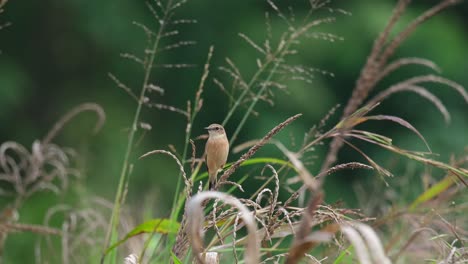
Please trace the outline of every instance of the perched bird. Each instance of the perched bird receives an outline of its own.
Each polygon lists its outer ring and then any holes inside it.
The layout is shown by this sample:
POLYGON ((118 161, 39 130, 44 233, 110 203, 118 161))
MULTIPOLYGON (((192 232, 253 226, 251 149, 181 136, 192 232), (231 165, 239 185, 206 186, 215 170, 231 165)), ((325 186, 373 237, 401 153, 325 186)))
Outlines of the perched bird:
POLYGON ((229 151, 229 142, 226 135, 225 131, 222 125, 216 124, 212 124, 204 129, 208 129, 209 137, 205 145, 206 159, 206 163, 208 168, 209 180, 209 189, 213 190, 217 180, 217 175, 219 171, 223 168, 226 163, 229 151))

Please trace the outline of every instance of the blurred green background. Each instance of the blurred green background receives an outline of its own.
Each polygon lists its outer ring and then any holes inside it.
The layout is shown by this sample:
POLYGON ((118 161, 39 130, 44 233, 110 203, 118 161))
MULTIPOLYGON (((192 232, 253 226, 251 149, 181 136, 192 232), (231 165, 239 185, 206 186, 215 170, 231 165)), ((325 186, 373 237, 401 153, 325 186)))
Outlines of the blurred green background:
MULTIPOLYGON (((143 79, 143 72, 136 64, 118 57, 120 53, 142 54, 146 42, 144 34, 131 21, 138 21, 154 29, 157 24, 143 1, 119 0, 84 1, 72 0, 46 0, 42 1, 9 1, 0 17, 0 24, 11 22, 11 26, 0 31, 0 142, 14 140, 30 148, 33 141, 42 138, 58 118, 74 106, 84 102, 94 102, 102 106, 107 116, 106 123, 98 135, 92 137, 91 132, 95 118, 94 114, 83 114, 66 126, 55 142, 76 149, 81 155, 79 167, 84 170, 84 177, 80 182, 87 192, 112 200, 116 190, 127 139, 127 133, 137 104, 110 80, 108 73, 112 73, 138 93, 143 79)), ((298 55, 291 57, 291 61, 332 72, 334 77, 317 74, 313 83, 291 82, 287 93, 276 92, 274 107, 262 102, 256 107, 259 117, 251 116, 241 133, 237 143, 261 137, 279 122, 296 113, 304 113, 302 117, 277 137, 293 149, 291 136, 300 144, 305 131, 318 122, 336 104, 345 105, 374 40, 389 18, 396 0, 332 1, 331 7, 344 9, 353 15, 348 16, 320 11, 316 17, 336 16, 336 22, 317 29, 343 37, 343 41, 331 42, 313 39, 302 40, 298 55)), ((181 40, 194 40, 196 45, 163 53, 156 59, 161 63, 178 63, 197 64, 194 68, 176 69, 156 68, 151 80, 165 89, 165 96, 151 95, 152 101, 185 109, 187 100, 192 100, 196 91, 210 44, 215 47, 210 76, 203 95, 204 106, 194 125, 194 135, 201 135, 208 124, 222 121, 229 108, 228 99, 213 82, 212 78, 226 79, 225 74, 217 69, 229 56, 249 79, 256 68, 255 58, 260 55, 237 35, 240 31, 260 43, 266 35, 264 12, 269 9, 265 1, 216 1, 198 0, 191 1, 180 9, 178 14, 179 18, 196 19, 199 23, 181 26, 181 40)), ((448 161, 450 155, 462 152, 467 145, 468 113, 466 104, 460 96, 450 88, 439 85, 428 85, 430 91, 439 96, 452 115, 452 123, 445 124, 442 116, 431 103, 413 94, 405 93, 396 94, 382 104, 375 112, 400 116, 410 122, 426 137, 433 151, 440 154, 439 160, 448 161)), ((398 50, 395 57, 423 57, 434 61, 442 70, 442 76, 468 87, 468 3, 465 2, 444 12, 421 26, 398 50)), ((128 204, 134 206, 136 212, 142 212, 141 200, 152 199, 149 217, 168 217, 175 188, 177 165, 169 158, 161 156, 136 161, 128 190, 128 204)), ((152 128, 134 149, 134 157, 153 149, 167 149, 170 143, 182 152, 186 120, 182 115, 162 110, 144 109, 142 121, 151 124, 152 128)), ((44 212, 53 203, 77 199, 38 194, 20 213, 20 223, 42 223, 44 212)), ((408 130, 386 122, 378 122, 372 130, 393 137, 395 144, 407 149, 424 150, 422 142, 408 130)), ((352 175, 330 177, 327 187, 327 201, 332 202, 343 199, 353 206, 354 196, 348 185, 363 176, 356 172, 352 175)), ((6 259, 14 260, 23 252, 33 253, 31 235, 10 236, 6 246, 6 259)), ((380 90, 399 80, 431 71, 417 66, 409 66, 394 73, 379 85, 380 90)), ((438 1, 413 1, 397 29, 438 1)), ((394 159, 394 155, 373 146, 359 144, 367 153, 384 166, 394 159)), ((317 171, 327 149, 327 145, 317 148, 316 158, 310 168, 313 173, 317 171)), ((355 152, 344 148, 340 154, 342 161, 364 160, 355 152)), ((227 126, 227 132, 233 131, 246 109, 241 107, 227 126)), ((268 146, 260 155, 281 156, 274 147, 268 146)), ((284 29, 279 18, 272 15, 274 30, 284 29)), ((295 13, 298 18, 305 13, 304 5, 296 4, 295 13)), ((330 127, 337 121, 342 111, 342 106, 328 123, 330 127)), ((204 142, 198 142, 199 156, 204 142)), ((234 161, 238 155, 230 155, 229 161, 234 161)), ((32 261, 32 255, 25 256, 25 261, 32 261)), ((399 158, 401 169, 407 164, 399 158)), ((259 185, 258 181, 250 179, 251 184, 259 185)))

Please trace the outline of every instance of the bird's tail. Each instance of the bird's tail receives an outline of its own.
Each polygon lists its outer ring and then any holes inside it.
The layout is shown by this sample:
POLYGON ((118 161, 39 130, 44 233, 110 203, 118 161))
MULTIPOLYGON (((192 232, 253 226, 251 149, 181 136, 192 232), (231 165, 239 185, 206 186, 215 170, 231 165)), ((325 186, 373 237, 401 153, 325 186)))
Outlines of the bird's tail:
POLYGON ((209 175, 209 190, 211 191, 215 190, 216 183, 217 177, 217 175, 215 174, 213 175, 209 175))
POLYGON ((209 190, 212 191, 214 190, 215 186, 216 185, 214 181, 210 181, 209 184, 209 190))

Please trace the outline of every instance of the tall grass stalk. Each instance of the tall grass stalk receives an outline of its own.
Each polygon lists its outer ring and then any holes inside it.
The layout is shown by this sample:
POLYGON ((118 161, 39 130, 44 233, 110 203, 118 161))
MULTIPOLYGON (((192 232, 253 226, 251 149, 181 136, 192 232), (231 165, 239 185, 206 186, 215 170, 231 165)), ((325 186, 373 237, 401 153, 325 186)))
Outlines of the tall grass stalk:
MULTIPOLYGON (((118 228, 121 208, 125 200, 124 191, 124 186, 128 185, 130 158, 134 142, 135 135, 140 118, 141 110, 145 102, 145 95, 148 87, 153 65, 155 60, 156 52, 159 46, 161 38, 165 29, 166 25, 165 21, 167 21, 170 15, 170 12, 164 12, 164 17, 163 17, 153 44, 150 51, 145 53, 144 77, 136 110, 134 116, 131 128, 129 132, 126 150, 124 156, 123 164, 119 179, 119 182, 116 195, 114 201, 114 205, 109 226, 107 230, 106 237, 104 245, 103 252, 108 248, 110 244, 116 242, 118 235, 118 228)), ((172 0, 168 0, 166 7, 167 11, 171 6, 172 0)), ((111 252, 113 260, 112 263, 116 263, 116 254, 111 252)), ((102 264, 104 261, 104 255, 101 260, 102 264)))
MULTIPOLYGON (((230 140, 230 144, 233 144, 237 138, 238 135, 240 131, 244 125, 248 117, 249 117, 260 97, 263 93, 267 87, 267 84, 262 84, 261 88, 259 90, 253 99, 252 103, 249 106, 238 125, 230 140)), ((265 82, 267 82, 271 80, 278 67, 279 63, 277 60, 272 70, 269 74, 265 82)), ((235 103, 239 102, 239 99, 241 100, 241 98, 239 98, 235 103)), ((248 89, 247 88, 244 92, 244 93, 248 91, 248 89)), ((255 79, 254 82, 255 84, 255 79)))
MULTIPOLYGON (((195 120, 197 114, 202 106, 201 95, 203 91, 204 85, 208 76, 209 72, 209 68, 212 55, 215 47, 211 46, 208 53, 207 59, 205 64, 204 69, 197 92, 195 96, 193 107, 190 111, 190 116, 188 117, 188 121, 186 129, 186 135, 184 144, 184 148, 181 160, 182 160, 184 164, 186 163, 187 153, 192 131, 192 127, 195 120)), ((173 222, 176 222, 178 218, 184 202, 188 197, 186 197, 185 193, 181 193, 180 190, 182 182, 181 171, 178 179, 175 193, 172 206, 171 215, 170 217, 173 222)), ((171 245, 174 241, 174 235, 170 235, 169 238, 171 245)), ((197 174, 192 172, 191 179, 193 181, 197 174)))
MULTIPOLYGON (((245 97, 255 84, 261 81, 261 87, 252 99, 252 101, 243 116, 230 139, 230 144, 234 143, 240 131, 243 127, 248 117, 249 117, 258 101, 269 85, 277 71, 278 67, 282 64, 284 59, 290 52, 290 46, 302 36, 308 32, 312 27, 317 26, 323 23, 328 23, 334 21, 334 18, 328 17, 329 18, 320 19, 309 22, 305 21, 305 23, 282 37, 275 52, 270 54, 265 53, 265 61, 255 73, 243 91, 234 103, 222 123, 223 127, 229 121, 233 114, 245 97), (265 80, 260 80, 260 77, 268 68, 273 61, 274 63, 265 80)), ((243 38, 257 50, 261 49, 249 39, 245 37, 243 38)), ((289 25, 292 24, 285 18, 289 25)), ((268 2, 272 5, 274 3, 268 2)), ((273 6, 274 10, 275 6, 273 6)))

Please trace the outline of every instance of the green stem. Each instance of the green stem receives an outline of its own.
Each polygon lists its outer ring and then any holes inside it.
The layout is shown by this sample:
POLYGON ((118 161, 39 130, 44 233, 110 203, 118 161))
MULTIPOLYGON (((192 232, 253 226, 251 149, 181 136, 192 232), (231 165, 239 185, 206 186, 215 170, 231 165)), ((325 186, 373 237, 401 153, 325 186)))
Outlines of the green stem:
MULTIPOLYGON (((145 75, 139 98, 138 105, 134 116, 132 125, 129 134, 126 151, 124 157, 124 161, 119 180, 118 187, 114 202, 114 205, 111 217, 109 228, 107 229, 104 252, 108 248, 110 244, 114 242, 117 236, 117 230, 119 223, 120 212, 124 199, 123 192, 127 176, 129 164, 129 161, 139 120, 142 107, 144 103, 144 99, 149 80, 151 73, 152 65, 154 64, 155 56, 165 26, 164 22, 160 27, 148 59, 145 65, 145 75)), ((163 21, 166 21, 168 13, 166 13, 163 21)), ((100 259, 103 264, 105 255, 100 259)), ((167 7, 169 7, 172 1, 168 1, 167 7)), ((113 262, 116 262, 115 258, 113 262)))
MULTIPOLYGON (((196 95, 195 96, 193 108, 191 110, 192 115, 188 119, 184 148, 183 153, 181 158, 184 165, 186 162, 188 148, 192 130, 192 127, 200 107, 200 97, 203 90, 204 85, 209 73, 209 66, 213 51, 213 46, 211 46, 209 51, 208 56, 196 95)), ((185 193, 180 193, 181 183, 181 172, 178 178, 175 195, 173 201, 171 214, 170 218, 172 222, 176 222, 179 215, 182 209, 182 205, 187 198, 185 193)), ((171 245, 175 242, 175 235, 171 234, 169 237, 169 241, 171 245)), ((192 182, 196 175, 196 171, 195 173, 192 172, 191 178, 192 182)))
POLYGON ((240 104, 240 103, 250 90, 253 85, 257 80, 260 75, 268 66, 271 62, 273 60, 267 60, 262 66, 254 75, 251 79, 247 86, 236 101, 232 107, 229 111, 224 120, 222 123, 223 126, 227 125, 226 124, 229 120, 234 112, 240 104))
MULTIPOLYGON (((276 59, 274 65, 272 69, 269 73, 264 83, 259 90, 253 99, 253 100, 239 124, 236 129, 230 140, 230 144, 232 145, 237 138, 238 135, 243 126, 253 110, 260 97, 263 93, 267 86, 266 82, 267 83, 272 79, 280 63, 280 59, 276 59)), ((277 55, 278 53, 282 56, 279 57, 284 57, 284 52, 282 51, 287 51, 293 39, 291 38, 290 38, 282 50, 278 50, 277 55)), ((253 83, 254 79, 250 82, 253 83)), ((256 77, 257 75, 253 76, 256 77)))
MULTIPOLYGON (((238 134, 242 128, 245 123, 247 119, 250 115, 254 107, 258 101, 260 96, 262 95, 265 90, 268 84, 264 84, 259 90, 253 100, 239 124, 236 129, 230 140, 230 144, 233 145, 234 142, 237 138, 238 134)), ((279 64, 279 60, 278 62, 277 60, 272 70, 269 74, 266 80, 267 83, 273 76, 279 64)))
MULTIPOLYGON (((180 205, 182 204, 184 200, 185 194, 181 193, 180 194, 180 190, 182 182, 181 177, 182 179, 182 172, 180 172, 177 181, 176 189, 175 194, 173 201, 171 213, 170 218, 172 222, 177 221, 178 216, 182 206, 180 205)), ((191 133, 191 124, 190 127, 187 131, 185 141, 183 153, 181 158, 182 162, 182 164, 185 164, 185 162, 188 146, 191 133)), ((168 239, 171 249, 175 241, 175 234, 169 234, 168 239)), ((195 117, 195 113, 190 119, 190 123, 192 123, 193 118, 195 117)))
MULTIPOLYGON (((261 73, 268 67, 271 62, 275 61, 275 64, 273 68, 270 72, 265 82, 271 80, 277 69, 282 59, 286 54, 288 50, 290 45, 310 28, 320 23, 329 20, 321 20, 314 23, 309 23, 304 25, 298 29, 296 29, 294 33, 293 32, 285 42, 283 37, 279 43, 277 50, 273 54, 269 54, 266 61, 258 71, 254 75, 249 83, 246 88, 236 101, 233 107, 231 108, 222 124, 224 126, 228 121, 231 117, 236 108, 237 108, 242 100, 250 90, 257 80, 261 73)), ((237 127, 233 135, 230 140, 230 144, 232 145, 236 139, 240 131, 253 110, 254 107, 258 101, 261 94, 262 94, 268 85, 264 84, 254 98, 248 109, 246 113, 237 127)))

